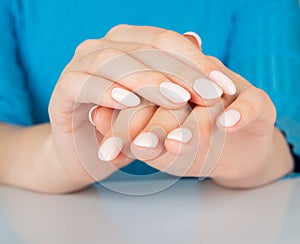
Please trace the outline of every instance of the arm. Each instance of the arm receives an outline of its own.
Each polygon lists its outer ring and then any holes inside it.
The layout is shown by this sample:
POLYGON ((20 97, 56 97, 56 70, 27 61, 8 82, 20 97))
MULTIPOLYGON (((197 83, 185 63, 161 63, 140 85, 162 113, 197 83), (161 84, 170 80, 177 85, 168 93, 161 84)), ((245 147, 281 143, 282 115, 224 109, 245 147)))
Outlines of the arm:
POLYGON ((88 174, 81 168, 73 167, 71 172, 62 167, 57 158, 53 145, 50 126, 49 124, 27 127, 19 127, 10 125, 0 124, 0 135, 1 133, 0 145, 1 150, 0 157, 0 183, 5 184, 12 185, 32 190, 53 193, 67 192, 79 189, 89 184, 93 181, 88 174))
MULTIPOLYGON (((80 189, 95 181, 101 180, 107 177, 117 169, 123 167, 133 160, 129 157, 119 157, 113 165, 101 162, 98 157, 98 146, 97 139, 101 141, 102 135, 96 134, 94 128, 87 119, 90 110, 95 104, 105 107, 123 109, 137 106, 141 101, 131 90, 135 91, 144 98, 148 98, 152 102, 171 108, 182 107, 190 97, 188 92, 183 88, 172 83, 173 79, 147 66, 154 60, 144 63, 144 57, 132 57, 127 53, 131 50, 141 50, 149 49, 149 45, 139 44, 133 39, 131 43, 123 45, 108 38, 86 41, 78 47, 73 58, 63 72, 53 92, 49 107, 50 124, 37 126, 21 127, 2 125, 0 129, 4 131, 0 143, 3 147, 3 154, 0 158, 1 180, 4 183, 39 191, 58 193, 68 192, 80 189), (160 85, 164 82, 183 95, 178 102, 178 95, 174 101, 174 96, 168 90, 160 89, 160 85), (146 84, 158 91, 155 95, 138 88, 143 88, 146 84), (115 69, 115 67, 142 69, 140 73, 130 75, 132 70, 115 69), (128 71, 128 73, 116 73, 114 72, 128 71), (126 102, 126 94, 130 98, 126 102), (126 66, 127 62, 133 65, 126 66)), ((146 28, 139 27, 121 26, 112 31, 114 38, 132 36, 131 32, 138 28, 140 36, 144 36, 144 32, 151 32, 154 40, 159 40, 163 37, 172 34, 181 46, 189 46, 195 48, 191 42, 177 33, 150 27, 146 28)), ((202 71, 194 69, 193 65, 189 66, 173 56, 160 52, 158 47, 153 47, 154 54, 160 53, 172 63, 185 67, 189 74, 203 75, 202 71)), ((220 93, 207 97, 201 95, 205 95, 207 91, 201 86, 194 90, 189 85, 189 90, 194 94, 194 99, 201 103, 205 100, 214 100, 215 96, 219 97, 220 93)), ((1 113, 3 123, 19 123, 14 119, 10 120, 1 113)), ((3 92, 6 96, 4 102, 9 100, 9 89, 3 92)), ((26 86, 17 86, 27 96, 26 86)), ((23 108, 24 104, 20 103, 10 110, 23 108)), ((4 84, 14 83, 15 79, 7 79, 4 84)), ((185 51, 195 55, 190 49, 186 47, 185 51)), ((10 53, 7 57, 15 57, 16 53, 10 53)), ((213 82, 208 80, 210 86, 213 86, 213 82)), ((14 100, 18 100, 18 96, 14 96, 14 100)), ((9 76, 15 72, 8 72, 9 76)), ((31 106, 26 104, 25 109, 31 106)))
POLYGON ((46 124, 38 126, 33 126, 34 120, 31 115, 31 108, 30 97, 26 87, 26 72, 23 68, 22 61, 18 44, 18 34, 15 29, 14 19, 17 1, 0 1, 0 30, 1 32, 0 39, 0 122, 0 153, 0 184, 6 184, 13 185, 33 190, 51 192, 65 192, 84 187, 91 180, 83 170, 74 170, 74 177, 69 173, 59 164, 53 147, 50 129, 50 125, 46 124))

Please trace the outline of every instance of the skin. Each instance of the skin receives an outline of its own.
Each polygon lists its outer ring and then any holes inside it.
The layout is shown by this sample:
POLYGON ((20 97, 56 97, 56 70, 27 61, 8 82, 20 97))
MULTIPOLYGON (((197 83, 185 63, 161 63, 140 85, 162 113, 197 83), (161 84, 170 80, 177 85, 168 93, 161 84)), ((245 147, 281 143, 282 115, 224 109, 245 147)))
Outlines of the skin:
MULTIPOLYGON (((173 111, 161 108, 157 108, 155 112, 149 109, 149 114, 153 115, 147 122, 143 117, 135 116, 134 109, 121 111, 117 120, 113 120, 113 129, 100 132, 106 135, 103 141, 113 135, 122 137, 124 123, 120 124, 123 118, 128 117, 127 113, 132 113, 131 124, 136 120, 144 124, 144 129, 140 131, 135 130, 129 131, 130 138, 127 142, 133 141, 139 134, 152 131, 159 137, 158 146, 150 149, 137 146, 131 142, 130 149, 136 158, 144 161, 151 166, 159 170, 178 176, 210 177, 221 186, 241 189, 257 187, 267 184, 290 172, 293 166, 288 146, 282 134, 274 125, 276 114, 275 108, 269 97, 261 90, 253 86, 243 78, 228 69, 216 58, 206 57, 212 62, 219 65, 220 69, 233 80, 237 87, 237 94, 233 97, 224 97, 220 103, 210 107, 196 106, 192 109, 188 106, 179 110, 173 111), (193 133, 194 137, 187 143, 181 143, 166 138, 167 134, 172 130, 179 127, 189 128, 193 133), (223 111, 234 109, 240 112, 241 118, 236 125, 226 128, 221 125, 218 120, 223 111), (220 150, 215 150, 209 146, 213 143, 214 148, 220 148, 220 150), (213 130, 215 137, 211 140, 213 130)), ((95 120, 99 121, 101 114, 96 114, 95 120)), ((128 148, 125 142, 124 148, 128 148)), ((125 151, 125 155, 131 154, 125 151)))
MULTIPOLYGON (((24 128, 17 126, 0 124, 0 137, 0 183, 48 193, 66 193, 82 189, 96 180, 102 180, 119 168, 131 162, 137 151, 129 155, 121 153, 112 163, 101 162, 94 151, 98 146, 90 137, 95 133, 94 128, 87 119, 87 115, 94 103, 100 105, 93 115, 97 133, 97 140, 101 143, 110 133, 110 124, 104 123, 102 116, 106 116, 116 129, 119 123, 137 110, 137 121, 134 132, 129 128, 128 152, 133 152, 131 143, 135 136, 144 129, 151 118, 162 117, 170 111, 175 110, 178 118, 171 127, 183 126, 192 116, 191 125, 208 137, 211 126, 200 123, 207 110, 206 106, 218 116, 219 99, 205 100, 191 88, 196 77, 205 77, 212 70, 224 71, 236 84, 239 91, 236 96, 222 97, 222 103, 227 108, 234 105, 242 114, 242 120, 234 127, 226 130, 228 138, 218 166, 210 176, 222 186, 244 188, 253 187, 268 183, 291 171, 292 167, 292 160, 285 140, 279 131, 274 128, 275 110, 267 95, 255 88, 245 89, 251 85, 240 77, 227 69, 217 60, 205 56, 191 40, 175 32, 152 27, 141 27, 122 25, 111 29, 103 39, 86 41, 77 48, 73 58, 63 71, 52 95, 49 108, 50 123, 24 128), (168 81, 178 84, 190 92, 192 103, 198 105, 191 111, 186 103, 176 104, 158 94, 151 97, 141 89, 147 85, 157 88, 162 81, 168 81), (189 74, 184 82, 172 76, 165 75, 158 71, 153 60, 135 54, 146 50, 164 51, 164 58, 175 65, 170 68, 182 67, 183 74, 189 74), (122 107, 110 96, 113 86, 134 91, 144 99, 141 105, 131 108, 122 107), (119 63, 109 62, 120 56, 133 65, 135 71, 141 71, 125 77, 111 71, 119 63), (86 147, 84 153, 78 153, 77 136, 86 147), (252 149, 255 153, 249 152, 249 145, 258 145, 252 149), (228 160, 233 153, 235 160, 228 160), (272 112, 265 113, 270 107, 272 112), (241 168, 241 162, 247 166, 241 168)), ((156 168, 178 175, 198 176, 203 162, 203 147, 192 148, 196 154, 194 159, 184 169, 190 168, 187 172, 179 167, 173 167, 167 171, 165 167, 174 162, 176 166, 187 150, 177 151, 174 142, 165 141, 161 148, 165 153, 157 159, 151 161, 151 154, 146 162, 156 168)), ((204 137, 203 144, 207 141, 204 137)), ((189 148, 189 144, 183 146, 189 148)))

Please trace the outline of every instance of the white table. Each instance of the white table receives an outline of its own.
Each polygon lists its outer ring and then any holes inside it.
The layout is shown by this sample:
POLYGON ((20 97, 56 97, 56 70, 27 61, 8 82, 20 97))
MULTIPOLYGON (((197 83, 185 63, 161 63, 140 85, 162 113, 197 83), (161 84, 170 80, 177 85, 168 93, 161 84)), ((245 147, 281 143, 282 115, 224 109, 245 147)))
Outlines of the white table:
MULTIPOLYGON (((262 188, 246 191, 237 191, 220 188, 209 181, 199 182, 193 178, 179 181, 174 185, 163 191, 155 194, 143 196, 129 196, 116 193, 102 186, 92 187, 84 191, 73 194, 57 196, 40 194, 7 187, 0 187, 0 243, 66 244, 71 243, 103 243, 107 244, 114 243, 128 244, 143 243, 207 244, 234 243, 242 244, 249 243, 254 244, 282 243, 287 244, 300 243, 300 179, 284 180, 262 188)), ((147 180, 147 184, 155 184, 159 182, 163 184, 165 180, 161 179, 156 181, 147 180)), ((140 187, 138 182, 125 182, 125 184, 140 187)))

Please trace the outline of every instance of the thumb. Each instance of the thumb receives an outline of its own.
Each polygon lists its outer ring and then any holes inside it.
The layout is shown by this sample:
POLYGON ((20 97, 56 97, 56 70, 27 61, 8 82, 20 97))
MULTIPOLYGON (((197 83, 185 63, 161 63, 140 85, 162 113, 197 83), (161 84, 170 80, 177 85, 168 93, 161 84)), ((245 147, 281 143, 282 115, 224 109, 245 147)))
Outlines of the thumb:
POLYGON ((266 127, 264 126, 266 122, 269 123, 275 123, 276 115, 276 110, 271 100, 267 94, 262 90, 258 88, 252 86, 248 88, 240 92, 240 93, 233 103, 228 106, 225 111, 218 117, 217 122, 218 127, 222 129, 226 129, 227 132, 232 132, 241 131, 242 129, 255 127, 255 132, 260 134, 260 132, 265 133, 266 127))

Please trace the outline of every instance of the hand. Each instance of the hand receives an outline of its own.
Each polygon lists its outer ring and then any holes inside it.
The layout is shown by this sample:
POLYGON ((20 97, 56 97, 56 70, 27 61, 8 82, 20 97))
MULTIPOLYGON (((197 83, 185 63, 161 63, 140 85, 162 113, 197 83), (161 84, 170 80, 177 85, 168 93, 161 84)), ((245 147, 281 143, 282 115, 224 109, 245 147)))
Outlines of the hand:
MULTIPOLYGON (((190 113, 188 107, 173 111, 157 107, 156 112, 150 111, 151 117, 149 122, 141 121, 145 128, 138 132, 129 126, 129 135, 124 142, 122 153, 133 156, 162 171, 181 176, 210 177, 216 182, 224 186, 238 188, 256 187, 273 181, 286 174, 292 169, 292 160, 285 139, 274 126, 276 112, 273 104, 268 96, 261 90, 254 87, 242 77, 229 70, 218 60, 211 57, 207 57, 210 61, 215 63, 223 72, 233 80, 237 87, 237 94, 233 97, 225 96, 219 103, 207 108, 196 105, 190 113), (129 147, 128 145, 129 141, 133 141, 129 147), (130 147, 131 151, 127 152, 130 147)), ((123 137, 124 127, 115 123, 112 130, 107 133, 104 140, 113 136, 123 137)), ((141 118, 134 118, 134 111, 121 111, 119 116, 125 118, 131 114, 131 123, 141 118)))
POLYGON ((223 93, 227 94, 235 92, 235 88, 231 81, 214 66, 214 74, 206 74, 198 67, 199 62, 204 68, 209 61, 202 62, 203 54, 188 38, 174 32, 152 27, 135 27, 122 25, 114 28, 103 38, 99 40, 88 40, 81 44, 77 49, 73 58, 63 72, 52 95, 49 108, 49 112, 52 130, 51 138, 57 160, 77 181, 82 181, 84 185, 92 180, 87 176, 86 171, 93 176, 93 180, 100 180, 106 177, 118 168, 126 165, 133 159, 127 158, 122 158, 112 166, 108 164, 102 164, 97 157, 97 141, 102 140, 101 134, 94 135, 94 129, 86 119, 88 114, 93 118, 93 112, 89 112, 93 105, 110 108, 121 109, 129 109, 145 103, 139 97, 164 108, 173 109, 181 108, 190 100, 203 106, 214 104, 223 93))

